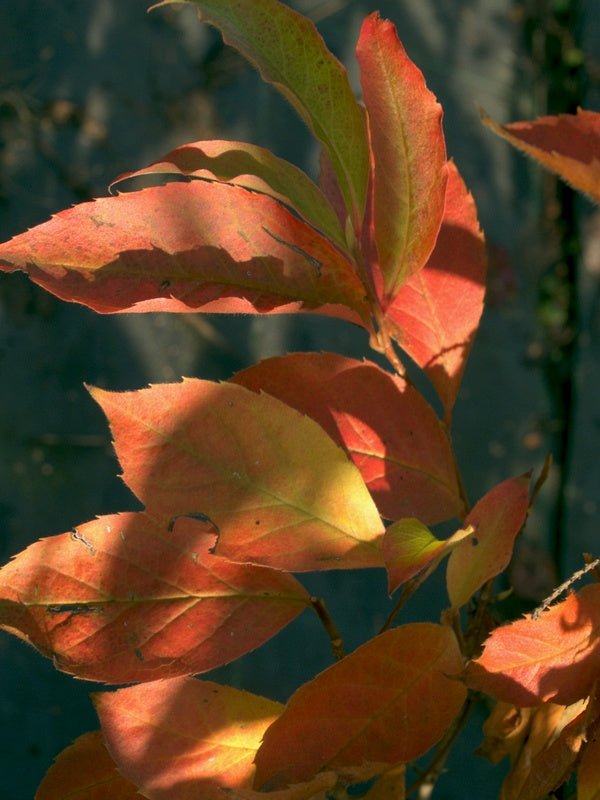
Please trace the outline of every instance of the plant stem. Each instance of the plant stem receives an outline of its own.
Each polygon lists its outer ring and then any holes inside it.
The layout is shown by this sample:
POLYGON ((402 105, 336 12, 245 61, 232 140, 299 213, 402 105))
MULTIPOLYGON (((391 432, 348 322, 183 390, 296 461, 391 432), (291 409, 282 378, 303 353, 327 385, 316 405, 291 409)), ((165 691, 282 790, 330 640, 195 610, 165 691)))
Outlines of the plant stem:
POLYGON ((311 597, 311 604, 319 619, 323 625, 331 642, 333 655, 336 661, 341 660, 345 655, 345 650, 342 638, 322 599, 317 597, 311 597))

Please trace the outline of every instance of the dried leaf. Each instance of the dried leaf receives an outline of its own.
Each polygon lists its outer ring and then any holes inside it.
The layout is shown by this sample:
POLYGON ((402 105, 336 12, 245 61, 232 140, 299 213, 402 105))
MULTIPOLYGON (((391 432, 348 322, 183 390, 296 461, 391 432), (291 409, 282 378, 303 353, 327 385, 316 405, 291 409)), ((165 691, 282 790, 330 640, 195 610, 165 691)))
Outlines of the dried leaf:
POLYGON ((109 419, 125 482, 157 519, 170 519, 178 514, 204 513, 220 531, 216 552, 231 559, 264 564, 286 570, 297 571, 383 566, 380 542, 384 527, 358 470, 315 422, 266 394, 258 395, 239 385, 187 379, 183 383, 159 385, 139 391, 116 394, 97 389, 91 391, 109 419))
POLYGON ((596 202, 600 202, 600 113, 579 109, 576 115, 564 114, 553 116, 540 117, 535 120, 516 122, 503 126, 499 125, 483 112, 482 119, 485 125, 497 134, 562 178, 574 188, 586 193, 596 202))
POLYGON ((301 169, 275 155, 267 149, 242 142, 214 140, 194 142, 181 146, 146 167, 120 175, 112 185, 128 179, 149 175, 181 175, 230 183, 259 193, 266 194, 292 208, 311 225, 344 249, 346 248, 345 238, 336 213, 322 192, 301 169))
POLYGON ((135 785, 118 773, 116 766, 106 748, 100 730, 82 735, 58 755, 37 790, 34 800, 102 800, 139 800, 143 797, 135 785))
POLYGON ((522 749, 530 728, 532 716, 534 712, 531 708, 519 708, 499 700, 495 705, 482 727, 484 739, 476 753, 484 757, 494 764, 498 763, 508 756, 512 763, 516 760, 522 749))
POLYGON ((105 516, 67 533, 34 543, 0 571, 0 626, 26 639, 45 655, 53 658, 56 668, 87 679, 119 683, 204 672, 231 661, 258 647, 296 617, 311 602, 307 593, 293 577, 264 567, 234 564, 207 551, 215 539, 204 524, 192 519, 179 519, 170 531, 142 512, 105 516))
POLYGON ((110 693, 98 693, 93 696, 109 750, 122 774, 137 785, 150 800, 227 800, 230 796, 226 789, 251 788, 254 774, 253 760, 265 730, 284 709, 279 703, 230 687, 190 678, 157 681, 127 688, 110 693))
POLYGON ((531 615, 495 630, 487 640, 482 656, 468 665, 464 676, 468 685, 514 705, 526 707, 549 701, 568 706, 588 695, 600 669, 600 585, 594 584, 585 587, 534 619, 531 615))
POLYGON ((424 266, 434 247, 444 211, 447 176, 445 143, 442 128, 442 110, 434 95, 428 90, 422 73, 409 58, 399 40, 394 25, 373 12, 364 20, 356 51, 360 72, 364 100, 368 114, 374 169, 374 199, 373 222, 375 239, 386 299, 392 300, 407 279, 424 266))
POLYGON ((483 237, 478 223, 475 204, 453 163, 449 163, 448 181, 444 217, 435 248, 426 266, 412 277, 396 296, 385 317, 389 331, 399 344, 428 375, 442 400, 449 421, 470 350, 481 318, 485 289, 486 255, 483 237))
POLYGON ((264 391, 315 420, 346 451, 360 471, 382 515, 390 520, 412 515, 432 524, 463 514, 463 510, 452 451, 447 435, 434 412, 419 393, 402 379, 396 378, 369 361, 359 361, 329 353, 297 353, 268 359, 237 374, 232 380, 255 391, 264 391))
POLYGON ((256 756, 256 788, 276 789, 289 783, 306 780, 320 771, 369 762, 379 762, 383 767, 414 759, 429 749, 443 734, 458 713, 467 694, 463 684, 447 677, 461 670, 462 658, 453 632, 448 628, 428 623, 415 623, 391 630, 374 638, 302 687, 293 695, 280 718, 266 731, 262 745, 256 756))
POLYGON ((198 181, 190 183, 175 183, 84 203, 57 214, 49 221, 0 245, 0 271, 26 270, 32 280, 63 299, 80 303, 102 313, 160 311, 183 312, 251 313, 288 312, 303 309, 345 318, 360 324, 368 313, 364 290, 350 261, 333 245, 277 201, 233 185, 198 181))
POLYGON ((454 548, 449 560, 447 570, 447 587, 452 606, 457 607, 465 604, 473 594, 489 580, 504 571, 510 561, 516 537, 524 524, 529 508, 529 491, 530 476, 527 475, 505 481, 495 487, 479 501, 465 519, 465 524, 474 527, 474 535, 454 548))

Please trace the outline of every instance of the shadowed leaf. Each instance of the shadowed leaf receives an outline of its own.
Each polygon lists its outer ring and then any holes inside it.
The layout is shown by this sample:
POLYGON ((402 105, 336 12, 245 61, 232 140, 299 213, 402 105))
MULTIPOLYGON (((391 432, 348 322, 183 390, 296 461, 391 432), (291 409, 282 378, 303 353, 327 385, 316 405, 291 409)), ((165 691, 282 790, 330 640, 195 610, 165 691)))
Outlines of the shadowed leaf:
POLYGON ((586 193, 593 200, 600 203, 600 113, 579 109, 576 115, 564 114, 553 116, 540 117, 532 121, 522 121, 500 126, 483 112, 482 119, 485 125, 497 134, 559 176, 574 188, 586 193))
POLYGON ((58 755, 37 790, 34 800, 141 800, 142 796, 135 785, 118 773, 116 766, 105 746, 101 732, 97 731, 82 735, 58 755))
POLYGON ((485 289, 486 257, 483 236, 479 227, 474 200, 468 192, 454 164, 450 161, 443 222, 434 250, 425 267, 409 279, 396 296, 385 317, 389 331, 398 343, 427 374, 437 390, 449 420, 476 331, 482 314, 485 289))
POLYGON ((265 733, 263 743, 256 756, 256 786, 261 789, 265 784, 274 789, 291 782, 306 780, 319 771, 368 762, 380 762, 382 768, 415 758, 428 750, 443 734, 458 713, 466 696, 463 684, 447 677, 461 670, 462 660, 454 634, 449 628, 427 623, 415 623, 389 631, 376 637, 302 687, 292 696, 283 713, 265 733))
POLYGON ((342 446, 357 466, 382 515, 391 519, 413 515, 433 524, 462 514, 462 508, 452 452, 447 436, 434 412, 419 393, 404 381, 389 374, 373 363, 351 359, 329 353, 297 353, 265 360, 235 375, 231 380, 255 391, 264 391, 310 417, 320 424, 333 440, 342 446))
POLYGON ((263 567, 235 564, 208 552, 215 536, 194 519, 179 519, 171 531, 142 513, 128 513, 102 517, 73 531, 34 543, 0 571, 0 626, 30 642, 45 655, 52 657, 57 668, 83 678, 113 683, 138 681, 203 672, 229 662, 261 645, 297 616, 310 602, 308 594, 292 576, 263 567))
POLYGON ((224 313, 259 313, 313 310, 359 323, 367 314, 364 290, 351 264, 337 248, 274 199, 228 184, 197 181, 190 183, 174 183, 81 204, 60 213, 48 221, 0 245, 0 270, 25 270, 32 280, 63 299, 82 303, 102 313, 125 311, 204 311, 224 313))
POLYGON ((125 481, 152 514, 161 519, 171 519, 174 515, 200 512, 209 517, 220 533, 215 552, 234 560, 253 562, 293 571, 383 566, 380 542, 384 527, 358 470, 318 424, 278 400, 234 384, 185 379, 183 383, 159 385, 139 391, 116 394, 93 388, 92 393, 108 417, 125 481))
POLYGON ((109 750, 122 774, 135 783, 150 800, 226 800, 231 796, 226 789, 251 787, 254 774, 253 760, 265 730, 282 711, 283 705, 238 689, 192 678, 183 678, 152 682, 107 693, 98 693, 93 696, 109 750))
POLYGON ((356 51, 359 64, 364 100, 368 114, 374 169, 374 201, 373 218, 374 234, 386 298, 391 301, 406 280, 424 266, 434 247, 443 217, 447 176, 445 143, 442 128, 442 109, 432 93, 428 90, 422 73, 409 58, 399 40, 394 25, 373 13, 364 20, 356 51))
MULTIPOLYGON (((240 51, 259 71, 263 79, 273 84, 292 105, 327 150, 344 195, 348 211, 357 229, 364 209, 369 163, 368 141, 364 111, 356 101, 344 67, 330 52, 312 22, 277 0, 190 0, 200 9, 201 19, 219 29, 225 42, 240 51)), ((179 0, 164 0, 157 5, 166 5, 179 0)))
POLYGON ((465 672, 465 678, 468 685, 517 706, 526 707, 549 701, 564 705, 569 705, 588 695, 600 669, 600 585, 594 584, 585 587, 534 619, 531 615, 496 629, 486 641, 483 654, 476 660, 470 663, 465 672))
POLYGON ((148 175, 181 175, 230 183, 257 192, 268 195, 291 207, 311 225, 319 230, 344 249, 346 245, 343 231, 334 210, 321 191, 302 170, 261 147, 241 142, 215 140, 190 143, 177 148, 147 167, 120 175, 113 184, 132 178, 148 175))
POLYGON ((479 501, 465 519, 465 526, 471 526, 475 529, 473 535, 456 546, 451 553, 447 568, 447 588, 452 605, 456 607, 464 605, 469 599, 485 582, 499 574, 509 565, 516 537, 524 525, 529 506, 529 492, 530 476, 527 475, 505 481, 495 487, 479 501))

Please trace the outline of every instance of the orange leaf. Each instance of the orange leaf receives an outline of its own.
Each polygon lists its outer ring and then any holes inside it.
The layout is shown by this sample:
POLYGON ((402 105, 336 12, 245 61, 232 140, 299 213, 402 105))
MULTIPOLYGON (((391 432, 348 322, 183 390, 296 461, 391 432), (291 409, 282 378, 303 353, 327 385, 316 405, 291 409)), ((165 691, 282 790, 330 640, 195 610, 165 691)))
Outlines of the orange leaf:
POLYGON ((503 760, 507 755, 513 763, 519 755, 529 732, 533 711, 529 708, 523 709, 502 701, 498 701, 483 725, 484 740, 477 750, 477 754, 487 758, 491 763, 496 764, 503 760))
POLYGON ((427 527, 418 520, 413 518, 407 518, 394 523, 386 529, 383 542, 383 550, 388 572, 388 590, 391 595, 400 585, 426 568, 437 566, 440 560, 462 541, 473 533, 473 528, 460 529, 446 540, 438 540, 427 527))
POLYGON ((600 113, 579 109, 576 115, 564 114, 553 116, 540 117, 535 120, 515 122, 504 126, 499 125, 483 112, 482 119, 485 125, 497 134, 559 176, 574 188, 586 193, 596 202, 600 202, 600 113))
POLYGON ((600 726, 597 719, 587 732, 587 742, 584 746, 577 774, 577 780, 578 800, 600 800, 600 726))
POLYGON ((81 303, 103 313, 152 311, 240 313, 288 312, 303 309, 342 317, 360 324, 368 313, 363 287, 351 263, 337 248, 275 200, 232 185, 199 181, 190 183, 173 183, 78 205, 54 216, 51 220, 0 245, 0 270, 25 270, 32 280, 63 299, 81 303))
POLYGON ((167 520, 177 515, 200 513, 210 518, 219 532, 216 552, 235 560, 259 563, 292 571, 383 566, 380 542, 384 527, 358 470, 313 420, 304 417, 278 400, 230 383, 217 384, 201 380, 186 380, 181 384, 160 385, 134 392, 112 393, 97 389, 91 391, 109 419, 125 481, 154 516, 167 520))
POLYGON ((568 706, 588 695, 600 669, 600 585, 594 584, 585 587, 534 619, 531 615, 495 630, 487 640, 482 656, 468 665, 464 676, 468 685, 517 706, 525 707, 548 701, 568 706))
POLYGON ((148 175, 170 175, 175 174, 225 182, 268 195, 294 209, 310 224, 344 249, 346 245, 344 234, 334 210, 322 192, 302 170, 264 148, 242 142, 213 140, 194 142, 178 147, 147 167, 120 175, 112 185, 127 179, 148 175))
POLYGON ((135 785, 118 773, 116 766, 106 748, 100 730, 82 735, 58 755, 37 790, 34 800, 112 800, 139 800, 143 797, 135 785))
POLYGON ((433 524, 463 513, 452 451, 446 433, 432 409, 414 388, 368 361, 359 361, 329 353, 296 353, 266 360, 235 375, 231 380, 255 391, 265 391, 318 422, 335 442, 342 446, 357 466, 382 515, 390 519, 406 516, 414 516, 433 524))
POLYGON ((367 109, 373 156, 374 182, 373 216, 374 234, 386 298, 391 301, 407 279, 424 266, 434 247, 444 212, 445 192, 447 178, 445 145, 441 122, 442 110, 434 95, 428 90, 422 73, 409 58, 399 40, 394 25, 373 12, 364 21, 356 50, 365 105, 367 109))
POLYGON ((527 475, 505 481, 495 487, 479 501, 465 519, 465 526, 472 526, 475 532, 469 539, 457 545, 450 556, 447 569, 447 587, 452 606, 457 607, 465 604, 469 599, 484 583, 502 572, 507 566, 511 557, 515 539, 524 524, 529 509, 529 500, 528 491, 531 476, 527 475))
POLYGON ((138 681, 206 671, 235 659, 264 643, 293 619, 310 603, 308 594, 293 577, 264 567, 235 564, 207 551, 214 538, 201 523, 190 519, 179 519, 171 532, 143 513, 129 513, 102 517, 67 533, 34 543, 0 571, 0 626, 28 640, 45 655, 53 658, 56 667, 79 677, 113 683, 138 681))
POLYGON ((265 730, 283 710, 282 704, 234 688, 191 678, 180 678, 153 682, 126 688, 110 693, 98 693, 93 696, 109 750, 122 774, 138 786, 150 800, 225 800, 230 796, 226 789, 251 788, 254 775, 253 759, 265 730))
POLYGON ((441 737, 461 708, 466 695, 464 685, 447 677, 461 670, 462 658, 453 632, 448 628, 428 623, 415 623, 391 630, 374 638, 302 687, 293 695, 281 716, 266 732, 256 758, 257 771, 256 786, 275 789, 288 783, 306 780, 322 770, 372 762, 387 766, 414 759, 426 751, 441 737))
POLYGON ((454 164, 450 162, 444 216, 435 248, 424 269, 415 274, 399 292, 388 309, 385 317, 389 331, 399 344, 427 374, 433 383, 444 405, 449 420, 469 354, 482 313, 485 289, 486 255, 483 237, 478 223, 475 205, 454 164))

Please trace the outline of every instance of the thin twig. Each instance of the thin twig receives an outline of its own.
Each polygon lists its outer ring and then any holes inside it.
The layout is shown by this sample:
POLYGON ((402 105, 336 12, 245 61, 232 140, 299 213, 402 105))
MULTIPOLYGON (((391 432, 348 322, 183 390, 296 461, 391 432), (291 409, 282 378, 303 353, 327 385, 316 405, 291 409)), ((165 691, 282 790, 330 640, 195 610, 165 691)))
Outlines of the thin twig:
POLYGON ((311 604, 324 627, 330 640, 334 657, 337 662, 345 657, 345 650, 342 638, 322 599, 317 597, 311 597, 311 604))

